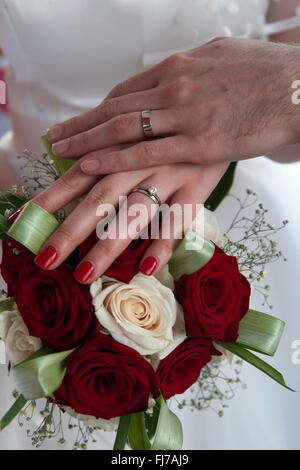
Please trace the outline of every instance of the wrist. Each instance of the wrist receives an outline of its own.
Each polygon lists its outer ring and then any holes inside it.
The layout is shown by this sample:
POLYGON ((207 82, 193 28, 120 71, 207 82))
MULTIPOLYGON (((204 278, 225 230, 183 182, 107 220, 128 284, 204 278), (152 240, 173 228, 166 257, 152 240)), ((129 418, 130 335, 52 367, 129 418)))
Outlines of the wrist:
MULTIPOLYGON (((283 129, 286 129, 286 140, 285 145, 300 144, 300 45, 287 46, 290 50, 291 54, 287 54, 286 63, 286 69, 288 72, 286 83, 287 91, 287 96, 288 102, 284 112, 282 113, 283 129)), ((285 72, 283 69, 283 77, 285 76, 285 72)))

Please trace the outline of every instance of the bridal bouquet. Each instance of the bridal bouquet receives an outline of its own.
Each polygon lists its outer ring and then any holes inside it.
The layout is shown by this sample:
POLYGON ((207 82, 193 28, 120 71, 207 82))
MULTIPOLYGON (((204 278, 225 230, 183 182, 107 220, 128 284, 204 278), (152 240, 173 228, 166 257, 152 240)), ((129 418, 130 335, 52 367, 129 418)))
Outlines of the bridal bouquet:
MULTIPOLYGON (((220 236, 213 212, 204 209, 204 229, 199 231, 196 223, 190 228, 174 253, 168 265, 156 276, 147 277, 139 272, 139 264, 151 238, 137 238, 114 262, 105 274, 90 286, 78 284, 72 276, 72 266, 81 260, 97 240, 96 233, 90 236, 64 265, 53 271, 42 271, 34 262, 35 255, 59 225, 62 215, 53 216, 13 191, 1 199, 3 208, 0 220, 3 241, 2 250, 1 274, 7 286, 5 297, 0 303, 0 336, 5 343, 9 366, 17 385, 16 402, 2 419, 0 425, 3 430, 29 403, 35 409, 37 399, 47 398, 45 426, 52 424, 49 408, 57 407, 61 413, 70 415, 86 425, 88 430, 99 429, 117 431, 114 450, 123 450, 128 443, 132 449, 181 449, 183 440, 182 424, 168 406, 169 399, 188 390, 195 383, 207 365, 232 353, 249 362, 285 387, 283 376, 249 350, 270 355, 275 355, 285 324, 275 317, 250 309, 250 283, 253 270, 248 262, 249 280, 240 271, 239 262, 245 259, 245 250, 241 244, 230 243, 229 235, 220 236), (13 221, 8 216, 26 202, 19 216, 13 221)), ((55 156, 51 155, 52 160, 45 163, 49 176, 49 167, 56 163, 55 156)), ((221 185, 213 196, 220 199, 221 185)), ((277 256, 273 245, 270 256, 277 256)), ((40 176, 34 179, 39 186, 41 180, 40 176)))

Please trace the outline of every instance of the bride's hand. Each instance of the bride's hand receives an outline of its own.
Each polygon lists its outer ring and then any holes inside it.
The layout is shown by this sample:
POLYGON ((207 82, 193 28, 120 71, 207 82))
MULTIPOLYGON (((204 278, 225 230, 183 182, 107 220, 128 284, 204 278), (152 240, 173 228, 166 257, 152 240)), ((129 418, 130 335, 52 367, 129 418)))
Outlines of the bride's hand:
MULTIPOLYGON (((189 215, 194 218, 196 214, 196 205, 204 202, 210 194, 226 170, 227 164, 204 166, 188 164, 176 164, 147 169, 109 175, 102 178, 84 175, 80 169, 80 162, 77 162, 70 170, 43 192, 34 198, 33 202, 52 213, 74 200, 83 197, 81 202, 45 244, 36 259, 36 263, 43 269, 56 269, 71 253, 80 244, 94 231, 98 223, 106 217, 108 205, 118 208, 119 196, 128 196, 127 203, 127 214, 121 216, 117 214, 115 219, 116 227, 120 227, 125 238, 120 238, 118 230, 115 238, 100 239, 82 261, 75 271, 74 276, 79 282, 86 283, 92 282, 105 272, 116 258, 128 246, 135 234, 128 233, 128 226, 137 218, 137 214, 132 213, 133 209, 141 210, 140 206, 132 207, 141 204, 144 209, 139 217, 139 227, 140 231, 149 224, 151 217, 151 209, 158 207, 149 197, 138 192, 131 193, 135 187, 149 188, 154 185, 158 190, 158 195, 162 203, 168 202, 170 207, 176 204, 182 207, 187 204, 193 213, 189 215)), ((171 227, 170 237, 163 237, 153 240, 146 252, 141 262, 141 271, 145 274, 151 275, 161 270, 168 261, 182 233, 174 235, 171 227)), ((182 222, 183 232, 191 222, 187 216, 182 222)))
POLYGON ((116 86, 102 103, 94 109, 51 128, 48 132, 49 139, 54 143, 53 150, 58 156, 75 158, 86 155, 80 169, 87 174, 98 175, 138 169, 179 162, 188 162, 204 164, 236 160, 270 153, 286 145, 298 142, 300 134, 300 111, 292 102, 292 82, 300 78, 300 50, 299 46, 278 44, 244 39, 218 38, 203 46, 171 56, 158 65, 116 86), (141 122, 141 112, 145 109, 151 109, 154 135, 165 137, 145 142, 141 122), (136 144, 128 148, 107 152, 106 148, 128 142, 136 144))

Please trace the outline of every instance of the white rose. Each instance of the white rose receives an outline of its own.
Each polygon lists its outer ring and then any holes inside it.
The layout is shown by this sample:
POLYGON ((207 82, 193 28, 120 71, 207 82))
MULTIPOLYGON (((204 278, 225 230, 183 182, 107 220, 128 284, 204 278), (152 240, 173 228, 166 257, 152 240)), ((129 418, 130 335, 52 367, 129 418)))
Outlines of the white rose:
POLYGON ((198 213, 191 227, 191 229, 199 233, 202 237, 215 243, 217 246, 222 247, 224 243, 224 239, 222 233, 218 224, 215 212, 210 211, 203 206, 201 210, 198 213))
POLYGON ((96 427, 106 431, 117 431, 119 423, 120 418, 118 417, 107 420, 101 418, 97 418, 89 415, 80 414, 76 413, 76 412, 73 408, 64 406, 63 408, 69 415, 75 419, 77 419, 82 422, 89 426, 96 427))
POLYGON ((28 358, 32 354, 41 348, 42 346, 40 339, 30 336, 27 328, 20 314, 17 310, 4 312, 0 312, 0 335, 5 343, 6 353, 9 360, 13 365, 17 364, 28 358))
POLYGON ((94 282, 91 287, 91 293, 96 314, 101 326, 107 330, 115 340, 136 350, 142 355, 150 355, 164 351, 172 345, 176 346, 185 339, 186 334, 183 326, 183 310, 176 300, 171 289, 163 285, 154 277, 149 277, 138 273, 128 285, 105 277, 94 282))

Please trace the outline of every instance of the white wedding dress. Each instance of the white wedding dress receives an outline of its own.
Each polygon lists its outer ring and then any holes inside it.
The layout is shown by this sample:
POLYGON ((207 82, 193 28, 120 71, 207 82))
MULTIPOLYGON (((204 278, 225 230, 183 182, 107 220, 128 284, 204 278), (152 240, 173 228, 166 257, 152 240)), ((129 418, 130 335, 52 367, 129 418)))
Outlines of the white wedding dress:
MULTIPOLYGON (((263 0, 126 0, 0 0, 0 43, 9 64, 7 75, 12 131, 0 140, 0 183, 3 189, 19 176, 19 162, 16 157, 25 147, 39 155, 43 150, 38 139, 49 126, 97 105, 115 84, 153 65, 174 52, 194 47, 218 35, 227 35, 264 38, 265 33, 299 23, 299 18, 274 26, 266 25, 265 16, 269 1, 263 0)), ((255 369, 245 363, 242 378, 248 385, 248 390, 239 390, 221 420, 213 411, 192 413, 187 409, 178 412, 184 426, 184 449, 296 449, 300 447, 299 425, 300 419, 300 395, 285 390, 255 369)), ((263 158, 240 162, 232 194, 240 195, 249 187, 258 193, 261 201, 268 207, 274 224, 289 218, 290 224, 279 237, 282 248, 288 259, 288 263, 279 262, 270 267, 267 282, 273 286, 272 301, 277 315, 288 322, 277 356, 268 361, 281 371, 293 388, 300 391, 300 366, 292 363, 292 342, 300 339, 299 238, 300 232, 299 199, 300 164, 282 165, 263 158)), ((0 449, 30 449, 31 443, 14 422, 0 436, 0 449)), ((3 364, 0 368, 0 415, 12 404, 11 393, 13 382, 7 383, 7 368, 3 364)), ((224 229, 233 214, 232 201, 228 199, 217 212, 224 229)), ((100 437, 98 448, 110 448, 113 437, 106 433, 100 437)), ((56 444, 50 442, 44 447, 56 449, 56 444)), ((254 306, 260 308, 260 299, 254 299, 254 306)))

